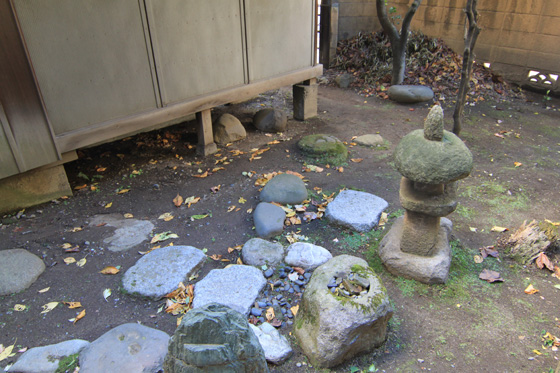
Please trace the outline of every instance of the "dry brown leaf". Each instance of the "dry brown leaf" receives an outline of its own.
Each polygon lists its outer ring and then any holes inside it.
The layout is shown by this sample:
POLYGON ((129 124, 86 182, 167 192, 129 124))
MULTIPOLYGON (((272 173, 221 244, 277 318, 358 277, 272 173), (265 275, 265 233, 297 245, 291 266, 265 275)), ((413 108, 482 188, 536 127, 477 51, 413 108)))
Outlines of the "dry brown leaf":
POLYGON ((86 314, 86 310, 85 309, 81 311, 76 317, 73 322, 73 324, 76 324, 76 322, 83 318, 86 314))
POLYGON ((176 207, 180 207, 183 203, 184 199, 183 198, 180 194, 176 194, 178 195, 173 199, 173 202, 176 207))
POLYGON ((305 272, 305 270, 303 268, 299 267, 293 267, 294 271, 296 271, 299 275, 303 275, 305 272))
POLYGON ((130 189, 123 189, 121 190, 120 190, 116 193, 119 194, 124 194, 130 191, 130 189))
POLYGON ((273 307, 269 307, 266 312, 265 316, 268 321, 270 321, 274 319, 275 317, 275 315, 273 307))
POLYGON ((355 163, 359 163, 363 161, 363 158, 354 158, 356 159, 351 159, 351 161, 355 163))
POLYGON ((479 274, 479 278, 486 281, 490 283, 497 282, 501 282, 505 281, 503 279, 498 272, 486 269, 485 269, 479 274))
POLYGON ((291 310, 293 315, 296 316, 299 310, 299 304, 294 306, 293 306, 289 309, 291 310))
POLYGON ((212 259, 216 261, 217 261, 221 260, 222 256, 221 254, 214 254, 210 256, 208 256, 212 259))
POLYGON ((200 178, 204 178, 208 177, 208 171, 205 171, 204 173, 197 175, 191 175, 194 177, 200 178))
POLYGON ((536 264, 539 269, 543 269, 545 267, 550 270, 554 272, 554 265, 550 260, 547 255, 542 252, 540 252, 535 261, 536 264))
POLYGON ((81 302, 62 302, 69 307, 69 309, 81 308, 82 307, 81 302))
POLYGON ((554 273, 551 275, 553 276, 559 279, 560 279, 560 268, 559 266, 555 266, 554 269, 554 273))
POLYGON ((242 258, 238 258, 236 262, 236 264, 241 265, 243 265, 244 264, 241 259, 242 258))
POLYGON ((85 184, 78 186, 74 187, 74 190, 79 190, 83 189, 87 187, 87 184, 85 184))
POLYGON ((532 284, 531 284, 523 291, 527 294, 534 294, 538 292, 539 292, 539 290, 534 288, 532 284))
POLYGON ((118 273, 119 273, 120 269, 117 268, 113 266, 106 266, 106 267, 102 269, 99 273, 109 275, 114 275, 118 273))

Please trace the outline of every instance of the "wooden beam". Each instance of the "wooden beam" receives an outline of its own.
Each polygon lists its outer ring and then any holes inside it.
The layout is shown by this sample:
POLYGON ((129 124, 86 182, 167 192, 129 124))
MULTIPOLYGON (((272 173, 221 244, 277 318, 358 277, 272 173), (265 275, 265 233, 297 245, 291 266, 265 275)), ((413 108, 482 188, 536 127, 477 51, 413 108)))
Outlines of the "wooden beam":
POLYGON ((190 100, 153 110, 93 125, 77 130, 56 135, 56 140, 60 151, 65 152, 101 143, 111 139, 126 135, 130 133, 154 126, 159 123, 165 123, 190 114, 204 111, 220 105, 247 100, 263 92, 274 89, 295 84, 321 76, 323 69, 323 65, 316 65, 245 85, 230 88, 217 92, 197 97, 190 100))
POLYGON ((196 113, 198 137, 197 153, 203 156, 206 156, 217 152, 217 145, 214 143, 212 127, 211 108, 203 111, 196 113))

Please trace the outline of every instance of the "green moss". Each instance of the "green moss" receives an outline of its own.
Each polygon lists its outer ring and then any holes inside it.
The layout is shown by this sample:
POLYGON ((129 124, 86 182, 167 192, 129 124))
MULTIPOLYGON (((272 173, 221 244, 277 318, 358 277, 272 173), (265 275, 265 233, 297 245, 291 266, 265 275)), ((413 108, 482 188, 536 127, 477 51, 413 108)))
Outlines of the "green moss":
POLYGON ((56 369, 55 373, 59 373, 74 372, 74 371, 78 365, 78 359, 79 353, 75 353, 77 354, 70 355, 63 358, 59 360, 58 368, 56 369))

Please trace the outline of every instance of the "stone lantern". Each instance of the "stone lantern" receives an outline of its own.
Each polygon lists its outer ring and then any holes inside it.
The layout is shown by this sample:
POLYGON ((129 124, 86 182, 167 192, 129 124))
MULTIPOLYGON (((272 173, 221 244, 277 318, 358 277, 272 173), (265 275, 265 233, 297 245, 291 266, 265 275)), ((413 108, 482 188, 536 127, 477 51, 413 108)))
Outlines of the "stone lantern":
POLYGON ((433 106, 428 115, 423 130, 415 130, 404 137, 395 149, 394 157, 397 170, 403 175, 400 185, 400 202, 406 211, 404 216, 398 219, 380 244, 379 254, 385 266, 393 274, 414 279, 426 283, 443 283, 447 280, 451 258, 448 236, 451 232, 452 224, 448 219, 442 218, 455 210, 457 205, 455 199, 456 181, 468 176, 472 168, 472 155, 461 139, 452 133, 444 130, 443 111, 440 106, 433 106))

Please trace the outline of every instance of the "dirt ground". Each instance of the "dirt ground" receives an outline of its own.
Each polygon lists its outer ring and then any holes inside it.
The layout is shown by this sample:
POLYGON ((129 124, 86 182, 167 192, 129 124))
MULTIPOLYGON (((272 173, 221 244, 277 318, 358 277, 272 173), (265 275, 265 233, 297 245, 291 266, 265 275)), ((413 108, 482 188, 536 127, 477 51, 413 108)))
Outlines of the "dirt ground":
MULTIPOLYGON (((163 244, 191 245, 235 262, 240 252, 227 250, 255 236, 251 214, 246 211, 258 204, 259 187, 254 184, 260 174, 290 170, 304 174, 311 197, 319 200, 344 188, 367 191, 389 201, 389 221, 384 227, 364 235, 327 225, 323 218, 288 227, 278 241, 287 246, 286 235, 295 231, 335 254, 350 254, 365 258, 380 275, 394 306, 394 316, 390 322, 387 342, 377 350, 331 370, 339 372, 372 371, 397 372, 431 371, 436 372, 558 372, 560 353, 544 347, 543 334, 560 335, 560 290, 554 287, 560 280, 532 265, 524 267, 502 255, 477 264, 472 259, 481 247, 495 244, 498 238, 512 233, 491 232, 493 225, 515 230, 525 219, 560 221, 560 102, 556 97, 546 101, 542 95, 527 93, 527 98, 500 102, 481 101, 466 108, 464 130, 461 136, 475 156, 472 175, 459 184, 460 208, 448 217, 454 222, 453 261, 447 285, 427 286, 392 276, 383 267, 376 254, 377 244, 396 217, 403 213, 398 200, 399 175, 392 164, 392 151, 403 135, 422 126, 429 104, 401 105, 373 97, 365 98, 355 92, 322 85, 319 91, 319 116, 303 122, 289 120, 287 132, 269 135, 256 131, 251 124, 252 115, 261 107, 284 107, 291 119, 291 89, 268 92, 247 103, 220 107, 213 111, 213 117, 226 112, 236 115, 247 128, 247 139, 219 149, 219 153, 205 158, 196 156, 193 123, 187 123, 79 151, 80 158, 66 166, 72 188, 78 188, 73 196, 4 216, 0 228, 0 250, 24 248, 43 258, 48 268, 28 290, 0 298, 0 342, 6 346, 16 343, 17 349, 51 344, 78 337, 92 341, 110 329, 126 322, 137 322, 173 334, 177 317, 158 311, 164 302, 135 298, 120 291, 122 274, 153 246, 147 240, 131 250, 117 253, 106 250, 103 241, 114 228, 87 226, 93 216, 106 213, 132 214, 135 218, 148 220, 155 224, 154 234, 169 231, 179 236, 163 244), (340 169, 323 165, 323 172, 304 172, 305 164, 318 164, 304 158, 295 145, 303 134, 329 133, 348 143, 350 156, 340 169), (61 306, 41 315, 42 305, 54 301, 80 301, 86 310, 86 316, 74 324, 68 320, 76 316, 76 310, 61 306), (386 145, 375 149, 352 145, 353 137, 377 132, 386 139, 386 145), (489 284, 477 278, 483 268, 499 271, 505 282, 489 284), (202 197, 198 203, 178 208, 172 203, 176 195, 202 197), (106 266, 121 266, 121 273, 109 277, 98 272, 106 266), (83 267, 63 262, 68 257, 88 260, 83 267), (79 253, 65 253, 63 245, 79 246, 79 253), (540 291, 532 296, 523 292, 529 283, 540 291), (251 161, 251 149, 268 149, 251 161), (168 211, 175 216, 169 222, 157 218, 168 211), (112 295, 105 301, 102 291, 112 288, 112 295), (206 218, 194 221, 191 216, 207 214, 206 218), (26 305, 24 311, 13 310, 16 304, 26 305), (209 171, 207 178, 192 177, 209 171)), ((294 346, 295 355, 282 366, 270 366, 272 372, 316 371, 308 365, 296 366, 307 361, 287 327, 281 329, 294 346)), ((224 267, 228 262, 208 260, 199 274, 199 280, 211 269, 224 267)), ((453 109, 444 104, 449 129, 453 109)), ((1 362, 0 367, 14 361, 20 354, 1 362)))

